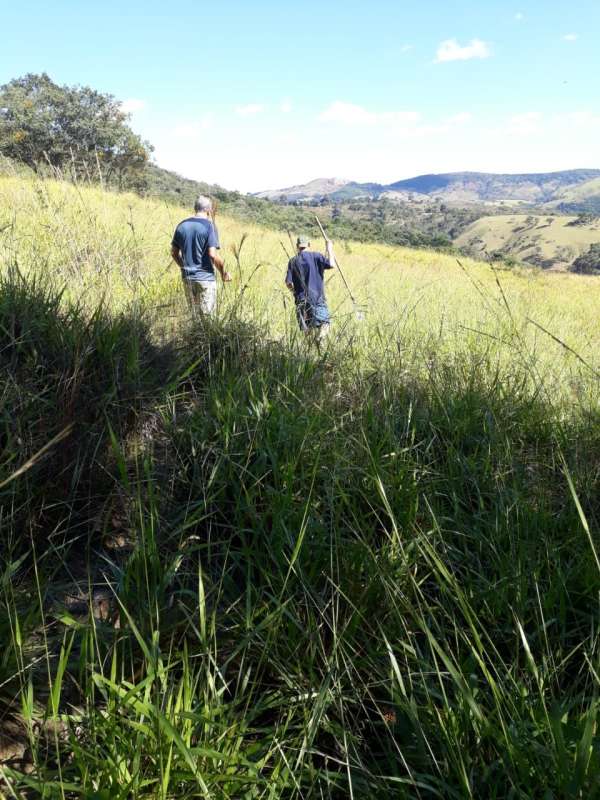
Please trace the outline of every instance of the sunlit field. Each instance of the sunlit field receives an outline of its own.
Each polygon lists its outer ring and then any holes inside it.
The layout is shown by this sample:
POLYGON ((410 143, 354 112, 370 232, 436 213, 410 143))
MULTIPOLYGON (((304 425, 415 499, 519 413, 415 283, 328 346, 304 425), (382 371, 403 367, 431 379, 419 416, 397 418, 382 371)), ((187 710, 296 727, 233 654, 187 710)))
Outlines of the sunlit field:
MULTIPOLYGON (((359 338, 362 352, 378 360, 403 347, 405 357, 415 361, 433 347, 437 354, 479 350, 499 359, 525 363, 563 396, 573 389, 569 379, 591 372, 581 368, 581 358, 594 370, 600 370, 600 288, 595 277, 548 273, 536 269, 498 270, 484 264, 431 251, 342 242, 337 244, 337 255, 362 314, 357 315, 340 278, 332 272, 327 285, 329 304, 334 317, 334 338, 344 340, 349 333, 359 338), (359 327, 355 325, 356 317, 365 316, 359 327)), ((16 178, 0 180, 0 251, 4 266, 16 263, 23 272, 47 277, 64 289, 66 298, 84 298, 90 307, 101 298, 105 306, 116 311, 137 302, 162 310, 171 302, 173 314, 184 309, 178 269, 169 256, 171 234, 178 222, 193 212, 129 194, 118 196, 96 189, 48 181, 34 183, 16 178)), ((217 220, 228 268, 235 278, 231 286, 220 285, 220 306, 224 317, 233 308, 260 324, 267 337, 279 337, 295 328, 292 299, 283 282, 288 257, 294 251, 287 231, 270 231, 222 217, 217 220)), ((313 249, 325 249, 319 238, 313 242, 313 249)))
POLYGON ((90 186, 0 176, 0 793, 8 797, 115 798, 592 798, 600 796, 599 688, 600 352, 600 278, 504 269, 435 252, 336 242, 336 253, 356 300, 354 305, 335 270, 326 284, 333 321, 330 339, 320 350, 304 341, 297 329, 292 298, 282 282, 295 231, 272 231, 216 217, 233 283, 219 286, 219 319, 206 321, 190 317, 170 250, 171 233, 188 210, 90 186))

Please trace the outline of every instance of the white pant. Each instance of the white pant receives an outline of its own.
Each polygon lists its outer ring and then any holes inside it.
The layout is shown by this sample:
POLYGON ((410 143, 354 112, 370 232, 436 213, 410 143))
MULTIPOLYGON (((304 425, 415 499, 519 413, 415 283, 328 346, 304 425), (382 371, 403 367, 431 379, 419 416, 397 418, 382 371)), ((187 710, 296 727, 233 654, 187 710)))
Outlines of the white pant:
POLYGON ((204 314, 211 315, 215 313, 217 298, 217 286, 216 281, 191 281, 183 279, 185 293, 190 309, 194 312, 199 311, 204 314))

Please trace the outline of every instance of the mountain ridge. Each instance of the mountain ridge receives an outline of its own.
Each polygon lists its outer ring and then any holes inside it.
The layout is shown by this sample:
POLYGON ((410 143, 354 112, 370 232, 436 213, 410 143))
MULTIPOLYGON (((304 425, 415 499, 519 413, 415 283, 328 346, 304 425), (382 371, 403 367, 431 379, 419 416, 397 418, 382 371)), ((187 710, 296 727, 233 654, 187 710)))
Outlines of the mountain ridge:
POLYGON ((358 198, 377 199, 383 195, 392 198, 399 195, 404 199, 416 195, 422 200, 426 198, 465 203, 473 202, 541 204, 552 203, 558 205, 565 199, 572 203, 580 194, 585 201, 600 195, 600 169, 579 168, 550 172, 518 173, 492 173, 472 171, 441 173, 428 173, 386 184, 371 182, 364 183, 336 178, 318 178, 303 184, 285 188, 253 193, 256 197, 290 203, 309 202, 324 198, 336 202, 343 202, 358 198))

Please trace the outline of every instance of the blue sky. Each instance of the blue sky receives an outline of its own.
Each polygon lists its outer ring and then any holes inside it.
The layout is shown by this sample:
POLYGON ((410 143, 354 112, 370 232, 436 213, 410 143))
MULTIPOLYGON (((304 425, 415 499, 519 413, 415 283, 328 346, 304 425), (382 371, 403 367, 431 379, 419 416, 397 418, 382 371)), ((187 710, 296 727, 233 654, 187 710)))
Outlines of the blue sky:
POLYGON ((600 51, 596 45, 600 31, 599 0, 483 1, 450 0, 431 2, 307 0, 301 3, 229 0, 214 3, 188 2, 177 7, 157 0, 90 3, 84 0, 15 3, 2 0, 2 48, 0 52, 0 84, 27 72, 46 71, 57 83, 86 84, 118 96, 132 113, 131 126, 154 144, 156 162, 188 176, 247 191, 282 187, 322 176, 389 182, 420 173, 460 170, 541 171, 579 167, 600 167, 600 51))

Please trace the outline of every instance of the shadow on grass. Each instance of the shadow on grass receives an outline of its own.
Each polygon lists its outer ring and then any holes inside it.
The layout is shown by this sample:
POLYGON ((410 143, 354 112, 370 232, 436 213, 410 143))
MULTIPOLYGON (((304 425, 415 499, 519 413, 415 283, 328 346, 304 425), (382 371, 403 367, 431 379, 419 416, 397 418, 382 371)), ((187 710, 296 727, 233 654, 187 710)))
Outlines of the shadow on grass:
MULTIPOLYGON (((61 692, 52 711, 68 714, 69 704, 85 704, 84 738, 71 737, 62 774, 81 782, 90 757, 98 786, 119 782, 104 754, 118 741, 120 760, 138 764, 141 796, 174 726, 203 765, 203 777, 220 797, 239 797, 254 781, 275 782, 278 797, 319 795, 395 797, 406 786, 406 796, 543 796, 539 786, 562 795, 572 778, 577 791, 590 791, 598 756, 589 757, 574 780, 566 767, 585 739, 594 708, 593 675, 585 656, 598 646, 592 617, 599 576, 563 471, 566 461, 591 531, 597 531, 600 434, 591 417, 562 414, 544 404, 524 375, 483 368, 479 354, 432 362, 428 371, 409 376, 391 360, 366 373, 350 344, 319 357, 267 340, 257 326, 238 320, 183 325, 178 341, 158 345, 145 315, 84 314, 44 287, 14 274, 0 289, 0 356, 3 368, 1 483, 69 425, 71 433, 2 489, 4 552, 12 559, 35 544, 42 584, 56 568, 42 553, 63 554, 67 572, 85 544, 86 570, 100 568, 111 599, 107 610, 86 621, 62 612, 53 658, 58 662, 68 640, 72 689, 61 692), (130 548, 121 557, 101 549, 110 527, 126 534, 130 548), (149 717, 163 734, 143 741, 149 757, 139 766, 137 732, 149 717), (219 767, 210 759, 217 746, 219 767)), ((6 589, 7 637, 15 641, 14 622, 25 602, 18 591, 6 589)), ((173 772, 189 789, 198 778, 178 743, 173 772)), ((22 653, 15 645, 4 675, 16 675, 22 653)), ((38 759, 41 780, 54 766, 38 759)))

